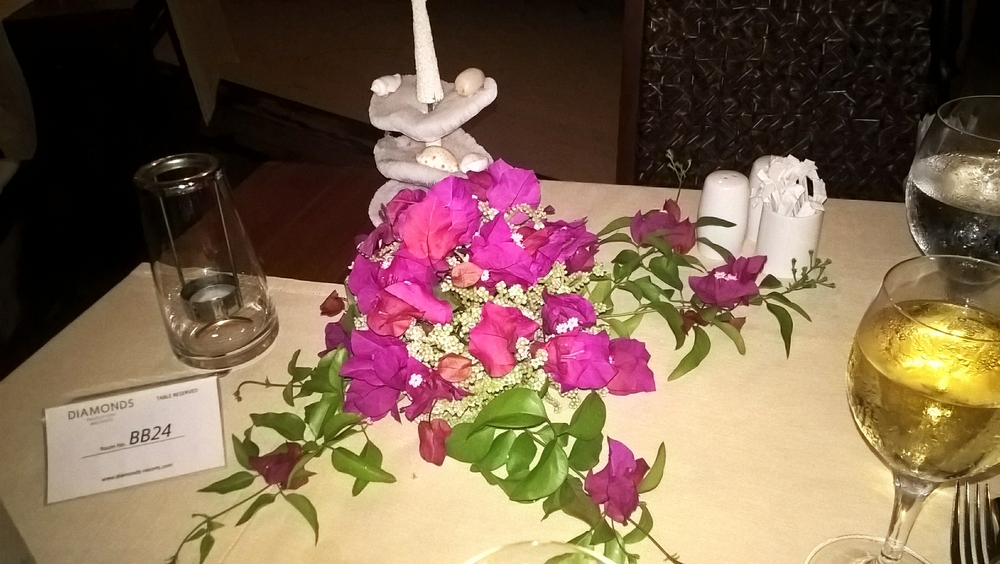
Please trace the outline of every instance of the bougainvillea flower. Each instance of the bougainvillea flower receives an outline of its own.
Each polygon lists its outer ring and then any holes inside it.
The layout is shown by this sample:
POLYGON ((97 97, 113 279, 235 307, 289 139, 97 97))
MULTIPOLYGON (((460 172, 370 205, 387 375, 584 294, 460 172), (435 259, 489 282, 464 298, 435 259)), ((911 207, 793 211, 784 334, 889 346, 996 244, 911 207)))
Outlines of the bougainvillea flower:
MULTIPOLYGON (((410 282, 430 286, 437 279, 433 268, 416 260, 403 249, 394 255, 388 265, 375 262, 361 256, 356 257, 350 274, 347 281, 348 287, 355 297, 359 310, 366 315, 373 311, 380 296, 381 291, 401 282, 410 282)), ((409 302, 406 296, 408 291, 399 290, 392 293, 421 311, 427 311, 426 304, 409 302)))
POLYGON ((469 248, 469 260, 484 271, 482 281, 484 286, 492 290, 500 280, 509 285, 518 284, 524 286, 530 286, 538 280, 540 274, 532 269, 532 259, 524 249, 515 241, 510 227, 503 217, 499 215, 479 229, 480 233, 474 238, 469 248))
POLYGON ((609 337, 607 333, 592 334, 584 332, 577 332, 555 336, 545 343, 544 347, 548 355, 544 368, 554 381, 560 384, 563 392, 579 388, 586 389, 604 388, 617 372, 610 362, 609 337))
POLYGON ((344 298, 340 296, 337 290, 333 290, 320 306, 320 315, 332 317, 338 315, 344 311, 346 304, 344 298))
POLYGON ((385 288, 386 292, 395 296, 420 311, 420 318, 425 319, 432 323, 443 324, 451 322, 452 318, 452 309, 449 303, 436 297, 428 286, 422 283, 406 280, 389 285, 385 288))
MULTIPOLYGON (((491 185, 486 189, 486 197, 491 207, 500 210, 506 210, 521 204, 528 204, 532 207, 537 207, 541 200, 541 190, 539 181, 533 171, 513 167, 502 160, 495 160, 486 170, 492 181, 491 185)), ((511 219, 515 223, 519 222, 517 216, 511 219)))
POLYGON ((416 259, 425 264, 440 267, 444 259, 459 245, 469 244, 481 221, 477 202, 471 195, 463 180, 453 176, 449 176, 432 187, 421 201, 411 205, 400 214, 396 227, 404 248, 416 259))
POLYGON ((345 345, 349 342, 347 334, 339 322, 331 322, 326 325, 325 330, 325 350, 319 353, 320 358, 341 345, 345 345))
POLYGON ((383 222, 378 226, 371 233, 366 236, 362 236, 357 242, 357 249, 360 255, 367 257, 375 255, 380 249, 393 241, 393 235, 389 224, 383 222))
POLYGON ((351 379, 345 395, 344 410, 361 414, 374 420, 379 419, 391 413, 395 418, 399 418, 397 403, 410 375, 427 367, 409 356, 405 344, 396 337, 378 335, 371 331, 355 330, 350 337, 350 346, 352 354, 344 363, 341 369, 341 375, 351 379))
POLYGON ((628 519, 638 506, 639 500, 638 487, 650 466, 642 459, 636 460, 631 450, 622 443, 608 437, 608 458, 606 466, 598 472, 589 471, 584 483, 585 492, 596 504, 603 505, 605 514, 619 523, 626 524, 628 519))
POLYGON ((555 295, 544 292, 543 297, 543 305, 541 311, 544 332, 551 335, 568 333, 577 330, 592 327, 596 322, 596 314, 592 302, 577 294, 567 294, 555 295))
POLYGON ((748 304, 750 299, 759 294, 759 288, 755 280, 762 270, 766 260, 766 256, 754 256, 750 257, 730 258, 726 264, 715 268, 704 276, 689 278, 689 285, 697 297, 705 304, 726 309, 748 304))
POLYGON ((348 289, 355 298, 360 311, 365 314, 373 308, 378 297, 378 294, 382 287, 379 282, 380 265, 362 256, 357 256, 354 261, 347 282, 348 289))
POLYGON ((651 356, 642 342, 634 339, 626 338, 611 339, 609 348, 612 366, 618 371, 606 387, 610 393, 616 395, 628 395, 633 393, 655 391, 655 383, 653 373, 648 365, 651 356))
POLYGON ((453 353, 448 353, 441 357, 438 362, 436 369, 441 376, 446 380, 453 383, 457 383, 468 379, 472 371, 472 361, 464 356, 453 353))
POLYGON ((421 311, 403 300, 383 290, 379 292, 375 305, 370 309, 366 316, 369 329, 377 335, 399 337, 407 330, 414 320, 420 317, 421 311))
POLYGON ((560 220, 552 222, 546 221, 545 226, 541 231, 547 231, 547 241, 538 249, 538 253, 553 262, 562 262, 566 265, 568 272, 572 273, 591 269, 594 264, 594 258, 598 249, 598 238, 586 229, 586 220, 580 220, 569 222, 560 220))
POLYGON ((398 237, 399 235, 397 227, 399 218, 402 213, 412 205, 421 201, 426 197, 427 190, 416 188, 414 189, 406 188, 397 193, 385 206, 384 210, 385 214, 385 223, 391 226, 394 234, 398 237))
POLYGON ((693 248, 696 240, 695 228, 688 218, 681 220, 681 212, 676 200, 665 200, 663 211, 651 211, 644 214, 637 212, 630 223, 630 231, 632 239, 639 245, 649 235, 654 234, 665 240, 676 253, 685 254, 693 248))
POLYGON ((289 484, 291 472, 302 457, 301 445, 293 442, 286 442, 268 454, 260 456, 252 456, 247 459, 251 468, 264 478, 265 482, 269 485, 278 485, 283 489, 296 489, 308 482, 308 475, 301 474, 289 484))
POLYGON ((407 381, 406 392, 411 399, 411 403, 405 408, 404 412, 407 419, 411 421, 422 415, 429 413, 435 401, 439 399, 450 400, 456 400, 466 396, 468 392, 456 387, 437 373, 429 370, 412 373, 407 381))
POLYGON ((446 440, 451 434, 452 430, 449 424, 444 419, 434 419, 430 421, 422 421, 418 424, 419 450, 420 456, 426 461, 439 466, 442 465, 446 455, 446 440))
POLYGON ((504 307, 488 301, 483 307, 481 321, 470 330, 469 343, 469 352, 480 361, 488 374, 492 377, 501 377, 509 373, 516 364, 514 353, 517 339, 523 337, 530 337, 538 328, 538 324, 527 317, 517 307, 504 307))

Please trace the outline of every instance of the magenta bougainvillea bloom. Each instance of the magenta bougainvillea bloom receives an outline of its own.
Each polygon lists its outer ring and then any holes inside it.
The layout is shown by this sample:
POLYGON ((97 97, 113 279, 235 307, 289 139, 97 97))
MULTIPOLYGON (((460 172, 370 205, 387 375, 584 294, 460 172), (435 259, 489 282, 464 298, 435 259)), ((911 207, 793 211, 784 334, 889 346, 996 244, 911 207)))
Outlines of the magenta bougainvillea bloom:
POLYGON ((614 377, 616 370, 610 363, 609 337, 607 333, 592 334, 583 332, 574 332, 553 337, 545 343, 544 347, 548 355, 544 368, 555 382, 559 383, 563 392, 579 388, 586 389, 595 389, 603 387, 614 377))
POLYGON ((607 386, 609 393, 616 395, 628 395, 633 393, 655 391, 655 384, 653 372, 648 365, 651 356, 642 342, 634 339, 626 338, 611 339, 609 348, 612 366, 618 371, 607 386))
POLYGON ((298 443, 286 442, 268 454, 260 456, 252 456, 247 459, 251 468, 264 478, 265 482, 269 485, 278 485, 283 489, 296 489, 308 482, 308 475, 301 475, 289 483, 291 472, 302 457, 301 447, 298 443))
POLYGON ((469 343, 469 352, 480 361, 488 374, 492 377, 501 377, 509 373, 516 363, 514 354, 517 338, 530 337, 538 328, 538 324, 527 317, 517 307, 504 307, 488 301, 483 307, 481 321, 470 330, 469 343))
POLYGON ((426 196, 426 190, 420 189, 411 189, 407 188, 402 190, 398 193, 386 204, 384 209, 385 215, 385 224, 391 226, 393 234, 399 237, 399 218, 406 209, 415 204, 423 200, 426 196))
POLYGON ((759 288, 755 280, 762 270, 766 260, 765 256, 730 258, 726 264, 713 269, 705 276, 689 278, 689 285, 697 297, 705 304, 722 308, 733 308, 739 305, 747 305, 750 299, 759 294, 759 288))
MULTIPOLYGON (((486 191, 486 197, 491 207, 500 210, 506 210, 521 204, 526 204, 536 208, 541 202, 541 191, 540 184, 535 174, 530 170, 512 167, 502 160, 497 160, 487 168, 486 173, 490 176, 491 182, 486 191)), ((517 215, 512 220, 517 222, 517 215)))
POLYGON ((320 357, 324 356, 331 351, 343 344, 348 344, 348 336, 339 322, 331 322, 326 325, 325 330, 325 350, 319 353, 320 357))
POLYGON ((657 234, 665 240, 676 253, 685 254, 693 248, 696 240, 694 225, 687 219, 681 220, 681 212, 676 200, 666 200, 662 211, 651 211, 644 214, 637 212, 631 221, 630 228, 631 237, 638 244, 642 244, 643 239, 652 234, 657 234))
POLYGON ((361 414, 374 420, 380 419, 387 414, 392 414, 394 418, 399 419, 397 403, 412 374, 416 373, 424 375, 430 372, 426 366, 409 356, 405 344, 396 337, 378 335, 371 331, 356 330, 350 336, 350 347, 352 356, 345 361, 341 369, 341 375, 351 379, 345 395, 344 410, 361 414))
POLYGON ((577 294, 569 294, 553 295, 546 292, 543 296, 543 305, 541 311, 544 332, 551 335, 568 333, 577 330, 592 327, 596 322, 596 314, 592 302, 577 294))
POLYGON ((538 245, 537 254, 545 258, 548 262, 545 273, 553 262, 563 262, 570 273, 587 270, 593 267, 598 245, 598 238, 586 229, 586 220, 581 220, 570 222, 563 221, 545 222, 545 226, 535 236, 544 235, 544 242, 538 245))
POLYGON ((430 412, 434 402, 439 399, 456 400, 466 396, 468 392, 454 386, 435 371, 429 370, 411 374, 407 380, 405 391, 412 401, 404 410, 406 418, 411 421, 422 415, 430 412))
POLYGON ((606 466, 598 472, 589 471, 584 483, 585 491, 594 502, 604 506, 605 515, 620 523, 626 524, 628 519, 638 506, 639 498, 637 489, 649 468, 648 464, 642 459, 636 460, 631 450, 622 443, 608 437, 608 458, 606 466))
POLYGON ((492 290, 500 280, 509 285, 518 284, 524 286, 530 286, 538 280, 538 275, 531 267, 532 260, 528 254, 513 238, 513 234, 509 225, 500 215, 481 227, 480 234, 475 237, 470 246, 469 261, 483 270, 482 281, 484 286, 492 290))
POLYGON ((443 261, 458 245, 469 244, 479 225, 481 217, 477 201, 472 196, 463 179, 453 176, 449 176, 432 187, 421 201, 411 205, 400 214, 396 228, 402 241, 402 245, 416 260, 438 268, 442 267, 443 261))
POLYGON ((421 314, 420 310, 397 297, 383 290, 379 292, 375 305, 369 311, 367 315, 368 326, 371 331, 379 335, 395 337, 401 336, 415 319, 419 318, 421 314))
POLYGON ((452 430, 449 424, 444 419, 435 419, 428 421, 421 421, 418 425, 419 449, 420 456, 426 461, 439 466, 442 465, 446 455, 446 440, 451 434, 452 430))

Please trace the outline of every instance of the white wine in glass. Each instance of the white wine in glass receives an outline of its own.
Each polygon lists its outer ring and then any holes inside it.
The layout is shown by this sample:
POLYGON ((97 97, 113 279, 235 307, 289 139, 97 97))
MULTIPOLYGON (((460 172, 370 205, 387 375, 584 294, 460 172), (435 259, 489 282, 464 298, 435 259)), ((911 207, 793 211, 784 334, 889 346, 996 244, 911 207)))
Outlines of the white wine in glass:
POLYGON ((891 269, 858 327, 847 366, 848 402, 862 436, 893 472, 897 497, 887 539, 854 536, 830 540, 813 552, 807 564, 859 564, 924 563, 922 558, 905 549, 905 543, 924 498, 941 482, 977 474, 1000 464, 1000 266, 979 259, 951 256, 926 256, 902 262, 891 269))

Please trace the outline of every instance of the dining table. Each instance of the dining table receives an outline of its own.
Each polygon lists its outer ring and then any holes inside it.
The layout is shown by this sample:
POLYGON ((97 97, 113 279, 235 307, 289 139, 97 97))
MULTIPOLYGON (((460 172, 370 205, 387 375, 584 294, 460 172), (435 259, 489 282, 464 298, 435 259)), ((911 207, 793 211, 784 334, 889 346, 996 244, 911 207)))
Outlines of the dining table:
MULTIPOLYGON (((892 475, 859 435, 846 400, 845 369, 854 331, 889 267, 919 253, 910 236, 902 203, 832 199, 827 201, 817 256, 832 261, 825 272, 836 287, 802 290, 789 296, 809 314, 811 321, 793 313, 794 329, 787 357, 776 319, 762 307, 743 306, 745 355, 721 332, 712 332, 711 351, 699 367, 672 382, 666 378, 686 350, 675 350, 674 336, 662 319, 647 317, 632 336, 646 343, 656 380, 655 392, 603 398, 608 408, 605 432, 651 463, 661 442, 666 452, 662 483, 642 496, 652 516, 655 540, 686 564, 802 564, 817 544, 845 534, 885 535, 893 501, 892 475)), ((173 357, 159 312, 148 263, 141 265, 0 383, 0 432, 7 444, 0 459, 0 562, 73 563, 165 562, 196 523, 195 513, 214 513, 232 504, 241 494, 202 493, 198 490, 240 469, 229 445, 224 467, 56 503, 47 503, 44 410, 82 397, 179 379, 199 373, 173 357)), ((223 520, 207 562, 246 563, 461 563, 492 547, 528 540, 569 540, 586 530, 584 523, 559 512, 545 518, 541 503, 515 503, 464 464, 448 459, 439 467, 420 459, 416 424, 385 417, 366 431, 383 452, 383 467, 397 478, 395 484, 374 483, 352 496, 353 478, 335 471, 326 459, 313 461, 317 473, 298 492, 311 499, 318 513, 319 537, 291 505, 273 502, 244 525, 233 527, 237 514, 223 520)), ((219 378, 224 436, 239 435, 250 425, 250 414, 286 410, 279 388, 244 387, 238 402, 233 393, 246 380, 284 381, 292 353, 303 350, 300 363, 315 362, 324 346, 324 328, 332 319, 321 315, 320 304, 340 284, 279 276, 268 270, 268 286, 281 326, 276 340, 262 355, 219 378)), ((677 198, 684 215, 695 218, 701 191, 542 180, 542 204, 554 206, 556 219, 585 218, 595 232, 613 219, 663 207, 666 198, 677 198)), ((943 487, 929 496, 908 544, 932 563, 947 563, 953 488, 943 487)), ((323 261, 330 241, 299 241, 301 261, 323 261)), ((645 563, 664 561, 650 542, 631 545, 645 563)), ((197 543, 188 543, 178 562, 199 562, 197 543)), ((619 249, 610 244, 602 247, 598 260, 608 263, 619 249)), ((336 208, 329 210, 325 221, 340 222, 336 208)))

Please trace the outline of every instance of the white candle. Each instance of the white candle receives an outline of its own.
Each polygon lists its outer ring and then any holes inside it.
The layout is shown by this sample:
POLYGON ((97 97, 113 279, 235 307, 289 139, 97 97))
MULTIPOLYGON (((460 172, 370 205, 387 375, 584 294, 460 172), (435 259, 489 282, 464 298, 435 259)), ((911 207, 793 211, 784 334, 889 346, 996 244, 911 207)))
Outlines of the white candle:
POLYGON ((426 104, 433 104, 444 98, 434 46, 429 17, 426 7, 426 0, 412 0, 412 7, 414 46, 417 86, 417 101, 426 104))

